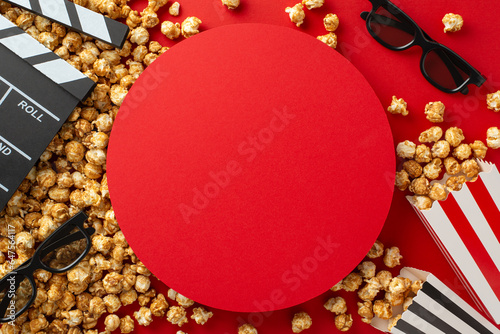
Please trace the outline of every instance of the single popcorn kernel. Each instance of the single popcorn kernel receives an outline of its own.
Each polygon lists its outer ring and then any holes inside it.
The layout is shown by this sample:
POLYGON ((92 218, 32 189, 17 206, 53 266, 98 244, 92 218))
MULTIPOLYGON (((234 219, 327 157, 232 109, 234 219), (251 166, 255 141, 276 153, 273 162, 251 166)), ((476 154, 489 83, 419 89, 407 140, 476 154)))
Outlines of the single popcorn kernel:
POLYGON ((373 306, 373 311, 376 316, 382 319, 386 319, 387 320, 391 318, 392 316, 392 307, 390 303, 386 301, 382 300, 376 300, 373 306))
POLYGON ((429 198, 433 200, 437 200, 441 201, 446 199, 447 193, 444 185, 443 185, 439 183, 434 183, 431 187, 431 189, 429 194, 429 198))
POLYGON ((500 148, 500 129, 497 128, 499 127, 490 127, 487 131, 487 146, 493 149, 496 149, 500 148))
POLYGON ((173 16, 178 16, 180 11, 180 4, 178 2, 174 2, 169 8, 169 14, 173 16))
POLYGON ((169 39, 173 40, 179 37, 181 33, 180 24, 178 23, 174 23, 170 21, 163 21, 161 25, 161 33, 165 35, 169 39))
POLYGON ((356 291, 362 283, 362 277, 357 273, 351 273, 343 279, 342 283, 345 291, 350 292, 356 291))
POLYGON ((475 160, 464 160, 466 161, 462 162, 461 167, 463 172, 467 177, 472 178, 476 177, 479 173, 480 172, 480 168, 478 164, 475 160))
POLYGON ((404 116, 408 116, 407 103, 401 98, 397 99, 397 97, 396 96, 392 96, 392 101, 390 106, 388 107, 387 111, 388 111, 392 114, 400 114, 404 116))
POLYGON ((360 272, 360 274, 363 278, 368 279, 374 277, 376 273, 376 265, 371 261, 365 261, 360 264, 359 264, 357 268, 360 272))
POLYGON ((396 294, 399 294, 407 292, 410 289, 412 282, 410 279, 402 277, 394 277, 391 281, 388 288, 389 292, 396 294))
POLYGON ((427 163, 431 161, 432 159, 431 151, 429 147, 425 144, 421 144, 416 147, 415 156, 415 161, 419 163, 427 163))
POLYGON ((457 177, 457 176, 450 177, 446 182, 446 186, 449 192, 450 191, 457 191, 461 190, 462 187, 466 180, 465 176, 461 175, 457 177))
POLYGON ((301 312, 294 314, 294 316, 292 322, 292 329, 293 333, 298 333, 302 332, 302 331, 310 328, 312 324, 312 320, 310 316, 305 312, 301 312))
POLYGON ((376 240, 374 244, 372 246, 370 250, 367 255, 367 257, 372 259, 381 257, 383 255, 384 247, 383 243, 378 240, 376 240))
POLYGON ((338 314, 335 318, 335 325, 339 331, 348 331, 351 327, 353 322, 352 317, 351 315, 343 314, 339 315, 338 314))
POLYGON ((188 17, 182 22, 181 27, 181 33, 183 37, 188 38, 193 36, 199 33, 199 27, 202 22, 199 18, 192 16, 188 17))
POLYGON ((429 181, 425 176, 421 176, 421 177, 414 179, 411 183, 409 187, 409 190, 413 193, 417 195, 428 195, 430 191, 430 185, 429 181))
POLYGON ((448 129, 447 129, 445 133, 445 138, 451 146, 456 147, 461 144, 461 143, 465 138, 464 134, 463 136, 463 131, 457 127, 452 127, 448 129))
POLYGON ((332 13, 330 13, 326 15, 323 20, 324 26, 327 31, 332 32, 336 31, 339 25, 339 20, 337 15, 332 13))
POLYGON ((448 13, 443 17, 442 21, 445 27, 444 28, 444 32, 456 32, 460 30, 463 26, 463 20, 462 16, 458 14, 448 13))
POLYGON ((444 161, 444 163, 446 171, 449 175, 455 175, 461 172, 461 166, 455 158, 451 157, 447 157, 444 161))
POLYGON ((438 126, 434 126, 422 132, 419 137, 419 141, 422 143, 429 143, 436 142, 442 138, 443 133, 442 129, 438 126))
POLYGON ((256 328, 252 325, 247 323, 248 324, 244 324, 238 328, 238 334, 258 334, 258 332, 256 328))
POLYGON ((315 8, 319 8, 323 6, 325 1, 326 0, 302 0, 302 4, 305 5, 308 10, 314 9, 315 8))
POLYGON ((393 277, 391 273, 392 272, 390 272, 386 270, 382 270, 376 274, 376 277, 379 281, 381 285, 382 289, 387 291, 390 283, 393 277))
POLYGON ((383 261, 386 266, 390 268, 393 268, 399 265, 400 265, 400 261, 403 257, 400 253, 400 251, 398 247, 390 247, 392 248, 388 248, 385 250, 385 254, 383 260, 383 261))
POLYGON ((421 176, 423 171, 423 169, 421 165, 414 160, 408 160, 403 163, 403 169, 408 173, 410 177, 415 178, 417 178, 421 176))
POLYGON ((222 4, 226 6, 230 9, 236 9, 240 4, 240 0, 222 0, 222 4))
POLYGON ((203 307, 193 308, 193 313, 191 317, 197 324, 204 325, 208 320, 208 319, 212 318, 213 314, 212 312, 205 310, 203 307))
POLYGON ((372 302, 370 301, 366 301, 362 302, 357 302, 358 309, 358 313, 362 318, 361 320, 365 323, 370 324, 374 316, 372 308, 372 302))
POLYGON ((449 154, 451 149, 449 143, 445 140, 438 140, 433 146, 431 150, 433 158, 439 158, 443 159, 447 157, 448 157, 449 154))
POLYGON ((365 286, 358 291, 358 296, 361 300, 366 301, 373 301, 379 292, 382 287, 380 283, 376 277, 373 277, 368 280, 366 280, 366 282, 365 286))
POLYGON ((442 169, 442 162, 440 158, 435 158, 423 168, 423 172, 425 177, 431 180, 437 179, 441 173, 442 169))
POLYGON ((475 140, 474 143, 470 144, 469 144, 472 150, 472 152, 475 158, 478 159, 484 159, 486 156, 487 151, 488 147, 481 141, 479 140, 475 140))
POLYGON ((454 149, 453 154, 454 157, 460 160, 465 160, 469 158, 472 153, 472 151, 469 145, 467 144, 460 144, 459 146, 454 149))
POLYGON ((341 290, 344 289, 343 282, 342 280, 339 282, 331 288, 330 289, 331 291, 336 292, 341 290))
POLYGON ((436 101, 438 102, 432 102, 428 103, 425 107, 425 110, 426 118, 430 121, 434 123, 439 123, 443 122, 443 118, 445 110, 445 105, 440 101, 436 101))
POLYGON ((400 170, 402 171, 396 172, 395 183, 396 187, 400 190, 402 191, 406 190, 411 183, 408 172, 404 170, 400 170))
POLYGON ((330 33, 323 35, 317 36, 317 39, 324 43, 330 47, 334 49, 336 49, 337 45, 337 36, 335 33, 331 32, 330 33))
POLYGON ((415 154, 416 148, 416 144, 408 140, 406 140, 403 142, 398 143, 396 150, 398 156, 402 158, 409 159, 413 159, 415 154))
POLYGON ((324 308, 329 311, 338 315, 341 314, 345 313, 347 311, 347 307, 345 299, 339 296, 328 299, 328 301, 324 304, 324 308))
POLYGON ((285 12, 289 14, 289 17, 292 23, 295 23, 298 28, 303 23, 305 16, 305 12, 304 12, 302 3, 297 3, 295 6, 291 7, 286 7, 285 12))
POLYGON ((388 330, 389 332, 393 329, 392 328, 396 326, 398 321, 401 319, 402 315, 401 314, 397 315, 397 316, 390 319, 389 318, 388 330))
POLYGON ((500 111, 500 89, 499 91, 487 95, 487 105, 488 109, 498 112, 500 111))
POLYGON ((168 312, 167 313, 167 321, 168 321, 174 325, 178 325, 180 327, 184 324, 188 322, 188 320, 186 316, 186 311, 183 307, 179 306, 171 306, 168 312))

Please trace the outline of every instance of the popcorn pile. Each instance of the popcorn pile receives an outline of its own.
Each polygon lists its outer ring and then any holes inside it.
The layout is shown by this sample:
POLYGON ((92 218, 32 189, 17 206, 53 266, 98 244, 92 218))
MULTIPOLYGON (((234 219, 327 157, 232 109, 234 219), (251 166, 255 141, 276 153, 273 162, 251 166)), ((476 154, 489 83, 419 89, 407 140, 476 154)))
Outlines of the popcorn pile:
MULTIPOLYGON (((34 275, 37 291, 35 303, 11 325, 3 324, 0 333, 39 333, 98 334, 97 323, 103 322, 107 333, 114 331, 132 333, 136 325, 149 326, 155 317, 162 318, 180 327, 191 319, 202 326, 214 315, 200 306, 188 311, 194 302, 170 289, 166 297, 151 287, 151 273, 134 254, 119 227, 110 201, 106 173, 107 147, 112 126, 121 105, 130 88, 146 67, 169 49, 150 39, 149 29, 159 25, 158 10, 167 4, 167 0, 149 0, 146 8, 140 13, 127 5, 128 0, 73 0, 78 4, 116 19, 124 20, 131 31, 122 49, 118 49, 84 35, 66 29, 62 25, 0 1, 0 13, 23 29, 30 35, 97 83, 90 97, 76 108, 0 214, 0 278, 11 270, 6 257, 9 247, 7 225, 15 228, 16 267, 32 256, 37 246, 70 217, 82 209, 89 217, 88 224, 97 230, 92 237, 92 247, 87 257, 67 273, 53 274, 39 269, 34 275), (136 303, 139 307, 132 316, 119 317, 116 313, 121 307, 136 303)), ((182 34, 186 38, 197 34, 201 20, 191 15, 181 24, 162 23, 162 32, 172 39, 182 34)), ((179 16, 180 5, 175 1, 169 8, 169 15, 179 16)))
POLYGON ((421 210, 431 209, 433 201, 446 199, 448 191, 459 191, 466 181, 475 181, 479 173, 480 169, 475 159, 485 159, 488 147, 496 149, 500 146, 500 129, 491 127, 487 132, 487 146, 479 139, 470 144, 464 143, 465 137, 462 130, 456 127, 451 127, 446 130, 443 138, 443 130, 438 126, 433 126, 419 135, 420 146, 409 140, 398 143, 396 150, 397 156, 405 160, 400 171, 396 172, 396 187, 402 191, 408 190, 414 194, 414 203, 421 210), (449 177, 444 184, 435 180, 442 176, 443 172, 447 173, 449 177))

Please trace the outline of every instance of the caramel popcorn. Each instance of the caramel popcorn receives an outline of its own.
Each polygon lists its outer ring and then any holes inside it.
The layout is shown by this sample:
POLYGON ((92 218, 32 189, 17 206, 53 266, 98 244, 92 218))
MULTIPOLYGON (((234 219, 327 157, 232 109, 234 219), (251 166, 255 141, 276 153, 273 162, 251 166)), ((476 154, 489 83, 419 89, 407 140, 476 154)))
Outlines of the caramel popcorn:
POLYGON ((483 159, 486 157, 487 149, 488 149, 486 145, 481 141, 479 140, 475 140, 474 143, 470 144, 469 144, 472 150, 472 152, 475 158, 479 159, 483 159))
POLYGON ((452 147, 456 147, 461 144, 461 143, 465 138, 465 137, 462 130, 456 127, 452 127, 448 129, 447 129, 445 133, 445 138, 452 147))
POLYGON ((166 313, 168 309, 169 305, 164 295, 160 293, 160 294, 153 299, 151 303, 150 309, 153 315, 157 317, 163 317, 166 313))
POLYGON ((449 178, 446 182, 446 186, 449 192, 450 191, 457 191, 461 190, 462 187, 466 180, 465 176, 461 175, 459 176, 453 176, 449 178))
POLYGON ((240 0, 222 0, 222 4, 226 6, 230 9, 236 9, 240 4, 240 0))
POLYGON ((413 297, 406 297, 403 303, 403 309, 404 311, 408 310, 409 306, 413 303, 413 297))
POLYGON ((169 8, 169 14, 173 16, 178 16, 180 11, 180 4, 178 2, 174 2, 169 8))
POLYGON ((345 313, 347 311, 347 307, 345 299, 339 296, 338 297, 334 297, 329 299, 328 300, 324 305, 325 309, 326 309, 331 312, 337 314, 337 315, 345 313))
POLYGON ((395 182, 396 187, 400 190, 403 191, 407 189, 411 182, 409 178, 409 173, 404 170, 402 170, 396 173, 395 182))
POLYGON ((409 112, 408 113, 407 107, 407 103, 401 98, 398 99, 396 96, 392 96, 392 100, 391 104, 388 108, 387 111, 388 111, 392 114, 400 114, 404 116, 407 116, 409 112))
POLYGON ((417 195, 415 196, 413 196, 413 201, 415 206, 420 210, 427 210, 431 209, 432 205, 432 200, 430 197, 423 195, 424 196, 417 195))
POLYGON ((150 325, 153 320, 151 311, 149 308, 142 306, 139 310, 139 311, 134 312, 134 318, 138 321, 139 325, 146 326, 150 325))
POLYGON ((132 318, 128 315, 124 316, 126 317, 120 319, 120 329, 121 333, 130 333, 134 331, 134 322, 132 318))
POLYGON ((417 294, 419 290, 421 290, 423 285, 423 281, 419 280, 414 280, 416 281, 413 281, 410 287, 412 293, 416 295, 417 294))
POLYGON ((455 175, 461 172, 461 166, 455 158, 451 157, 447 157, 444 161, 445 168, 447 173, 451 175, 455 175))
POLYGON ((120 324, 120 319, 117 315, 111 314, 106 316, 104 323, 106 331, 107 331, 111 332, 119 328, 120 324))
POLYGON ((409 159, 413 159, 415 154, 416 148, 416 144, 410 141, 406 140, 403 142, 398 143, 396 150, 398 156, 402 158, 409 159))
POLYGON ((360 272, 360 274, 363 278, 368 279, 374 277, 376 273, 376 266, 373 262, 369 261, 365 261, 360 264, 359 264, 357 268, 360 272))
POLYGON ((326 15, 323 20, 324 26, 327 31, 332 32, 336 31, 339 25, 339 20, 336 14, 330 13, 326 15))
POLYGON ((413 193, 417 195, 427 195, 430 191, 430 185, 429 180, 424 176, 422 176, 417 178, 412 181, 409 187, 409 190, 413 193))
POLYGON ((431 180, 437 179, 439 176, 442 170, 442 162, 440 158, 435 158, 423 168, 423 173, 425 177, 431 180))
POLYGON ((336 284, 331 288, 330 289, 331 291, 336 292, 341 290, 344 289, 343 282, 342 280, 336 284))
POLYGON ((244 324, 238 328, 238 334, 258 334, 258 332, 256 328, 252 325, 247 323, 248 324, 244 324))
POLYGON ((401 314, 400 314, 395 317, 390 318, 389 321, 390 319, 388 326, 388 331, 390 332, 394 326, 396 326, 397 323, 402 316, 401 314))
POLYGON ((373 312, 378 318, 389 320, 392 316, 392 307, 390 303, 386 301, 382 300, 376 300, 373 305, 373 312))
POLYGON ((362 283, 362 279, 360 275, 356 273, 351 273, 343 279, 342 283, 345 291, 350 292, 356 291, 362 283))
POLYGON ((490 109, 496 112, 499 112, 500 110, 500 90, 498 91, 487 95, 487 105, 488 109, 490 109))
POLYGON ((442 21, 445 27, 444 28, 444 32, 455 32, 460 31, 463 25, 463 20, 462 16, 458 14, 448 13, 443 17, 442 21))
POLYGON ((422 143, 427 143, 436 142, 442 138, 443 133, 442 129, 438 126, 434 126, 422 132, 419 137, 419 141, 422 143))
POLYGON ((493 149, 498 149, 500 146, 500 130, 497 128, 499 127, 490 127, 487 131, 487 146, 493 149))
POLYGON ((335 33, 331 32, 328 33, 328 34, 317 36, 317 39, 324 43, 330 47, 334 49, 337 47, 337 36, 335 33))
POLYGON ((305 17, 305 12, 304 12, 302 3, 298 3, 292 7, 286 7, 285 12, 289 14, 290 19, 293 24, 294 22, 298 28, 303 22, 305 17))
POLYGON ((403 163, 403 168, 412 178, 416 178, 421 176, 423 171, 422 165, 421 167, 420 164, 414 160, 408 160, 403 163))
POLYGON ((390 248, 386 248, 385 253, 383 260, 385 265, 390 268, 394 268, 395 266, 400 265, 400 260, 404 257, 400 255, 400 251, 398 247, 392 247, 390 248))
POLYGON ((431 102, 426 105, 425 110, 426 118, 430 121, 434 123, 439 123, 443 122, 444 112, 445 112, 445 108, 444 104, 440 101, 436 101, 438 102, 431 102))
POLYGON ((389 285, 393 277, 391 273, 390 272, 386 270, 381 270, 383 271, 378 272, 375 277, 376 277, 381 285, 382 289, 387 291, 389 287, 389 285))
POLYGON ((366 301, 373 301, 373 300, 377 295, 382 287, 380 283, 376 277, 373 277, 368 280, 366 280, 366 282, 365 286, 358 291, 358 296, 361 300, 366 301))
POLYGON ((372 246, 370 250, 367 255, 368 258, 374 259, 382 256, 383 255, 384 247, 383 243, 378 240, 376 240, 374 244, 372 246))
POLYGON ((199 33, 199 27, 202 22, 199 18, 192 16, 188 17, 182 22, 181 27, 181 33, 183 37, 188 38, 193 36, 199 33))
POLYGON ((294 316, 292 322, 292 329, 293 333, 298 333, 302 332, 302 331, 310 328, 312 324, 312 320, 310 316, 305 312, 301 312, 294 314, 294 316))
POLYGON ((480 171, 480 168, 476 161, 474 160, 466 160, 461 164, 461 168, 464 174, 469 178, 472 178, 477 177, 480 171))
POLYGON ((365 323, 370 324, 374 316, 372 308, 372 302, 370 301, 366 301, 362 302, 357 302, 358 310, 358 315, 362 316, 361 320, 365 323))
POLYGON ((180 327, 184 324, 188 322, 188 320, 186 316, 186 310, 181 306, 171 306, 168 312, 167 313, 167 320, 171 323, 180 327))
POLYGON ((443 185, 439 183, 434 183, 431 187, 430 193, 429 194, 429 198, 432 200, 437 200, 441 201, 446 199, 447 193, 444 185, 443 185))
POLYGON ((198 324, 204 325, 213 315, 213 313, 209 311, 206 311, 203 307, 193 308, 193 314, 191 317, 191 319, 196 320, 194 321, 198 324))
POLYGON ((131 31, 130 34, 130 41, 138 45, 145 45, 149 40, 149 33, 145 27, 139 26, 131 31))
POLYGON ((350 314, 340 314, 335 317, 335 325, 339 331, 348 331, 351 327, 353 322, 352 317, 350 314))
POLYGON ((472 153, 471 147, 467 144, 460 144, 459 146, 454 149, 453 154, 454 157, 460 160, 465 160, 469 158, 472 153))
POLYGON ((444 140, 438 140, 433 146, 431 150, 433 158, 439 158, 443 159, 447 157, 449 155, 450 151, 450 146, 448 142, 444 140))
POLYGON ((322 7, 324 4, 325 0, 302 0, 302 4, 309 10, 322 7))
POLYGON ((405 298, 403 293, 399 293, 399 294, 388 291, 385 293, 384 300, 384 301, 388 302, 391 306, 398 306, 403 304, 405 298))
POLYGON ((423 144, 416 146, 415 157, 415 161, 419 163, 427 163, 431 161, 432 159, 431 151, 429 147, 424 144, 423 144))

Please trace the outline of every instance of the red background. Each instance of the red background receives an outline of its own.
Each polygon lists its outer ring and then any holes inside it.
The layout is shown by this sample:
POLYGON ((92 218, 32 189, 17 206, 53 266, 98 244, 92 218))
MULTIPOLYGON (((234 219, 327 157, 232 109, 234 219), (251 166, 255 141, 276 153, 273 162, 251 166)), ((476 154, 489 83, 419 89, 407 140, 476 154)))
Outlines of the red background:
MULTIPOLYGON (((388 115, 393 132, 395 144, 406 139, 417 141, 419 133, 433 125, 426 120, 423 112, 426 102, 441 100, 447 108, 444 124, 439 124, 445 129, 451 125, 463 128, 467 143, 479 139, 485 141, 487 127, 500 126, 499 115, 486 108, 485 95, 500 88, 499 25, 497 18, 498 4, 487 2, 431 0, 412 0, 395 2, 433 38, 454 50, 489 79, 481 89, 471 86, 468 97, 460 94, 448 95, 437 90, 424 79, 419 70, 420 50, 418 46, 403 52, 394 52, 384 48, 369 36, 359 12, 371 10, 371 4, 367 0, 339 1, 326 0, 325 7, 311 11, 306 11, 306 22, 299 29, 315 36, 326 33, 321 22, 324 15, 332 11, 340 17, 340 25, 337 31, 339 42, 337 50, 353 63, 365 76, 385 107, 390 103, 392 95, 403 97, 408 103, 410 116, 388 115), (454 34, 444 34, 441 19, 448 12, 461 13, 465 22, 463 30, 454 34)), ((472 301, 405 198, 403 193, 396 191, 388 218, 379 239, 387 246, 398 245, 404 257, 403 264, 432 272, 453 290, 472 305, 472 301)), ((191 323, 180 328, 188 333, 236 333, 240 322, 253 322, 261 333, 292 333, 290 322, 295 312, 306 311, 313 317, 313 326, 304 333, 335 332, 334 315, 324 309, 323 304, 327 299, 338 294, 330 291, 310 301, 292 308, 267 314, 241 314, 211 309, 215 316, 202 326, 191 323)), ((202 19, 201 31, 226 24, 256 22, 292 26, 284 9, 295 3, 281 0, 265 1, 242 0, 241 8, 235 11, 229 11, 221 5, 220 0, 181 0, 181 16, 174 18, 169 16, 167 7, 160 10, 160 19, 182 22, 186 16, 196 16, 202 19)), ((349 333, 378 333, 375 329, 361 322, 357 315, 356 299, 353 294, 340 293, 348 298, 348 312, 353 314, 354 324, 349 333)), ((179 328, 171 325, 164 319, 156 319, 149 327, 136 326, 136 333, 175 333, 179 328)), ((499 153, 490 149, 486 159, 498 164, 500 159, 499 153)), ((174 44, 159 33, 159 27, 153 37, 164 45, 174 44)), ((133 0, 132 7, 140 11, 147 5, 145 0, 133 0)), ((158 290, 165 290, 161 283, 156 283, 158 290)))

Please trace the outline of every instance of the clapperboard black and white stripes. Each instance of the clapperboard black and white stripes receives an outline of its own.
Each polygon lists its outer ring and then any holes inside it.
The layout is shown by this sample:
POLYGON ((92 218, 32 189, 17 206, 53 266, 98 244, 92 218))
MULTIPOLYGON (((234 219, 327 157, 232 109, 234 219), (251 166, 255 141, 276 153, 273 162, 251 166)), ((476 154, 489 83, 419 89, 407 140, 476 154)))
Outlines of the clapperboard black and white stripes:
MULTIPOLYGON (((79 102, 85 100, 93 90, 94 82, 23 31, 7 19, 0 15, 0 195, 0 210, 4 208, 27 174, 79 102)), ((121 47, 128 36, 129 29, 127 26, 65 0, 16 0, 10 2, 110 44, 121 47)))
POLYGON ((8 2, 18 6, 59 23, 69 28, 85 34, 119 48, 122 47, 128 35, 129 30, 128 26, 113 20, 100 14, 66 0, 5 0, 8 2))
MULTIPOLYGON (((403 312, 401 318, 390 332, 397 334, 500 334, 499 330, 442 282, 430 273, 412 268, 402 268, 400 276, 409 278, 413 281, 419 279, 424 281, 423 287, 413 299, 412 303, 407 310, 403 312)), ((377 329, 387 332, 388 321, 377 318, 373 318, 372 325, 377 329)), ((403 309, 400 307, 400 313, 403 309)))
POLYGON ((69 92, 80 100, 85 100, 90 93, 95 84, 92 80, 48 49, 21 29, 4 17, 0 15, 0 43, 13 52, 43 74, 69 92))

